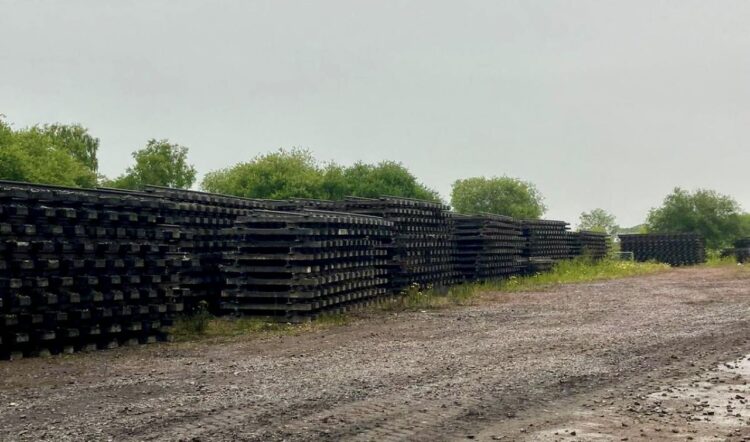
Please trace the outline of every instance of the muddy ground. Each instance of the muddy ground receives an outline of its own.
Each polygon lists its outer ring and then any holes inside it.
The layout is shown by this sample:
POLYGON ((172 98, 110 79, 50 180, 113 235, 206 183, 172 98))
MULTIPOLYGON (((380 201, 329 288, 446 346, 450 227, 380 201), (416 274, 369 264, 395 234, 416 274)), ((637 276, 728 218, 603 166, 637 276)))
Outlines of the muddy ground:
POLYGON ((750 440, 750 359, 750 272, 737 267, 679 269, 651 276, 558 287, 542 292, 488 295, 479 305, 438 311, 407 313, 371 313, 349 325, 299 335, 179 344, 164 344, 71 356, 0 362, 0 440, 199 440, 204 441, 355 440, 750 440))

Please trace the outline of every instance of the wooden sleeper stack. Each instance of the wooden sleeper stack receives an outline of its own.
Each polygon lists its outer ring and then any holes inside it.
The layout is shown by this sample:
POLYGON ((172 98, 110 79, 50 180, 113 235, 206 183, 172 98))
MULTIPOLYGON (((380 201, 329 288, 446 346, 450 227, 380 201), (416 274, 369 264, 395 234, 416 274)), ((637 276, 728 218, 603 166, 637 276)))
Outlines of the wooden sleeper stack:
POLYGON ((451 285, 461 280, 460 276, 456 269, 453 261, 455 257, 452 233, 452 221, 447 206, 440 203, 397 197, 387 196, 375 199, 350 197, 340 203, 341 210, 350 213, 358 213, 381 217, 393 223, 394 229, 393 245, 388 247, 389 253, 388 258, 393 267, 390 276, 392 289, 397 292, 413 285, 423 287, 451 285))
POLYGON ((244 216, 257 209, 276 209, 291 210, 295 206, 285 201, 266 200, 242 198, 203 192, 152 186, 148 186, 146 191, 155 197, 176 203, 176 211, 174 215, 174 221, 180 228, 183 233, 190 235, 190 239, 180 242, 180 251, 189 254, 196 265, 182 272, 182 284, 190 289, 190 298, 186 300, 186 309, 191 312, 202 304, 206 304, 211 311, 218 312, 219 295, 223 287, 224 279, 220 269, 224 253, 233 250, 235 245, 231 238, 226 235, 227 229, 231 228, 238 217, 244 216))
POLYGON ((603 232, 585 231, 579 232, 581 249, 579 253, 595 260, 600 260, 606 258, 609 252, 609 246, 608 244, 609 238, 607 234, 603 232))
POLYGON ((698 234, 685 233, 681 234, 635 234, 619 235, 621 242, 621 251, 626 252, 632 252, 636 261, 647 261, 652 260, 676 266, 700 264, 706 261, 705 247, 703 238, 698 234))
POLYGON ((464 215, 454 214, 453 219, 453 228, 456 254, 455 263, 456 268, 461 274, 462 280, 466 282, 481 281, 511 276, 519 272, 519 259, 525 242, 519 224, 513 219, 505 216, 484 214, 478 215, 464 215))
POLYGON ((303 210, 294 212, 270 211, 255 211, 238 219, 228 233, 237 245, 236 251, 224 253, 225 264, 222 268, 227 287, 222 291, 221 312, 271 317, 280 320, 296 322, 314 317, 322 313, 339 312, 354 306, 370 302, 389 293, 387 272, 385 268, 387 251, 379 247, 379 243, 390 241, 393 223, 377 217, 326 211, 303 210))
POLYGON ((45 354, 114 347, 124 344, 144 343, 164 339, 175 315, 183 310, 183 292, 179 284, 180 269, 190 264, 189 258, 177 251, 180 232, 163 213, 172 203, 114 193, 0 182, 0 356, 45 354))

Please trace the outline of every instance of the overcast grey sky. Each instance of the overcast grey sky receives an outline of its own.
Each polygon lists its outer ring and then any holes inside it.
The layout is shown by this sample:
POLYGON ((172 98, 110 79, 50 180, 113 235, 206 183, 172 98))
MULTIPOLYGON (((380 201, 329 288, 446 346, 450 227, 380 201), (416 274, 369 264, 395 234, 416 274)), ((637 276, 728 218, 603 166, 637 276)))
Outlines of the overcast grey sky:
POLYGON ((447 198, 454 179, 482 175, 508 175, 535 182, 549 205, 547 217, 576 221, 581 211, 601 207, 615 213, 622 226, 635 224, 675 186, 712 188, 731 195, 750 210, 750 1, 433 1, 100 1, 0 1, 0 110, 16 127, 49 122, 80 122, 101 139, 101 172, 116 176, 130 163, 130 153, 151 138, 166 138, 190 147, 191 160, 202 174, 280 147, 309 147, 320 159, 340 162, 398 160, 447 198))

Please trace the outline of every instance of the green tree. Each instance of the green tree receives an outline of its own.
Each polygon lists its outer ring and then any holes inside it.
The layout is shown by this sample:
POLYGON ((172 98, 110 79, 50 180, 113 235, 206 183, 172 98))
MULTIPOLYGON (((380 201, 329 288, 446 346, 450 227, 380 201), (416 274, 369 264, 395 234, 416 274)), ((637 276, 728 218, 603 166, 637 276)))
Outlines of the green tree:
POLYGON ((92 136, 88 133, 88 130, 79 124, 64 125, 62 124, 50 124, 52 125, 36 126, 29 130, 31 130, 49 138, 50 143, 61 149, 68 151, 71 155, 95 173, 98 169, 98 161, 97 156, 99 145, 99 139, 92 136))
POLYGON ((392 161, 384 161, 375 165, 358 162, 351 166, 343 169, 342 176, 344 185, 337 188, 343 187, 345 195, 328 195, 333 199, 339 199, 344 196, 375 197, 386 195, 403 197, 434 201, 441 201, 437 192, 428 188, 419 182, 413 174, 400 163, 392 161))
POLYGON ((354 196, 373 197, 384 195, 390 195, 432 200, 439 200, 437 193, 424 186, 400 163, 387 161, 374 165, 358 162, 348 168, 334 163, 322 165, 313 157, 310 151, 303 149, 280 150, 275 152, 258 156, 248 162, 240 163, 228 168, 208 173, 202 183, 202 188, 207 191, 253 198, 285 199, 292 198, 310 198, 338 200, 350 195, 354 196))
POLYGON ((604 232, 611 235, 617 232, 619 228, 616 222, 615 216, 600 208, 596 208, 588 212, 581 213, 579 223, 579 230, 586 230, 604 232))
POLYGON ((40 130, 36 127, 14 131, 7 122, 0 119, 0 179, 78 187, 92 187, 96 185, 97 179, 95 171, 82 162, 57 138, 40 130))
POLYGON ((172 143, 165 139, 159 140, 152 139, 147 142, 146 147, 132 153, 135 164, 127 168, 124 174, 113 180, 105 180, 102 184, 107 187, 112 187, 126 189, 141 189, 148 185, 152 185, 176 188, 190 188, 196 180, 196 169, 188 163, 188 148, 172 143))
POLYGON ((536 219, 541 217, 547 209, 543 202, 543 197, 532 183, 509 177, 475 177, 471 178, 458 180, 453 184, 451 196, 451 204, 456 212, 469 214, 483 212, 510 216, 523 219, 536 219))
POLYGON ((648 232, 648 226, 644 223, 630 227, 618 227, 617 232, 619 234, 642 234, 648 232))
POLYGON ((740 217, 740 236, 743 237, 750 237, 750 213, 743 213, 740 217))
POLYGON ((704 237, 709 248, 716 249, 729 245, 738 237, 742 235, 743 225, 743 219, 740 206, 733 198, 711 190, 701 189, 691 192, 682 189, 678 187, 665 198, 661 207, 651 209, 647 219, 647 224, 649 232, 666 233, 699 233, 704 237))
POLYGON ((238 163, 232 167, 207 173, 202 182, 202 188, 207 191, 251 198, 285 199, 294 197, 305 198, 326 198, 321 189, 321 184, 323 180, 323 172, 309 151, 302 149, 287 150, 281 149, 276 152, 258 156, 248 162, 238 163))

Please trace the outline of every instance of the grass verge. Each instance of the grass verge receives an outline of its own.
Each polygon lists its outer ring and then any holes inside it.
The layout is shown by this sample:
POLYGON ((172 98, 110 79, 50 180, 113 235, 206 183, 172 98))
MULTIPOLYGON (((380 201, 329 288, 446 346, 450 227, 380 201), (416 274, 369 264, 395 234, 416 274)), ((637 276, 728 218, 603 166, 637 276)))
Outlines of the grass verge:
POLYGON ((628 261, 610 260, 592 261, 587 258, 567 261, 562 261, 556 264, 552 271, 528 276, 515 276, 505 279, 476 283, 462 284, 450 287, 443 291, 431 290, 421 290, 414 288, 409 289, 404 296, 386 304, 383 308, 390 311, 408 311, 444 308, 457 305, 466 305, 474 303, 481 294, 489 292, 513 292, 537 290, 546 288, 560 284, 588 282, 621 278, 655 273, 669 269, 669 265, 652 262, 643 263, 628 261))
POLYGON ((256 318, 230 317, 215 317, 204 311, 200 311, 192 315, 185 315, 177 319, 172 329, 171 334, 175 342, 182 342, 206 339, 223 339, 249 335, 263 336, 284 335, 291 335, 307 331, 319 330, 347 324, 353 320, 353 316, 342 314, 323 315, 310 322, 298 324, 285 323, 256 318))
POLYGON ((704 266, 711 267, 720 267, 733 265, 737 265, 737 260, 734 255, 726 256, 722 257, 718 251, 709 251, 707 254, 707 260, 704 266))

